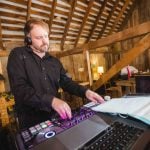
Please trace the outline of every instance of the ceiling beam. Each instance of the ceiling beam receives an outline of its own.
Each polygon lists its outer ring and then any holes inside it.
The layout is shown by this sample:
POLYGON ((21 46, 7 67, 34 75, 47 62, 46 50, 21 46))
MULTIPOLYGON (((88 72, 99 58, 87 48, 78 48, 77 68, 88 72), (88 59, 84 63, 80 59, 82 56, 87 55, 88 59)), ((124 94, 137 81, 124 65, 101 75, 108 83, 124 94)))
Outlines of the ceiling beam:
POLYGON ((120 26, 119 32, 120 31, 125 28, 126 24, 127 26, 128 21, 131 17, 133 11, 138 3, 139 0, 135 0, 137 1, 133 0, 133 3, 131 7, 130 6, 130 10, 129 10, 127 15, 125 15, 125 17, 120 26))
POLYGON ((106 73, 102 75, 102 77, 93 84, 92 89, 95 90, 102 86, 105 83, 109 80, 116 74, 124 67, 131 63, 135 58, 141 54, 146 50, 150 48, 150 33, 149 33, 140 40, 141 41, 137 43, 134 48, 130 49, 129 51, 125 53, 121 60, 117 61, 117 63, 112 66, 106 73))
POLYGON ((66 38, 68 32, 72 19, 73 13, 74 13, 77 2, 77 0, 71 0, 69 12, 69 14, 65 27, 64 33, 62 38, 60 48, 61 46, 61 50, 63 50, 63 48, 66 38))
POLYGON ((86 43, 89 42, 98 24, 101 17, 102 13, 104 10, 107 4, 107 1, 109 0, 105 0, 102 5, 100 9, 95 22, 94 21, 94 26, 93 26, 88 38, 87 37, 86 43))
POLYGON ((115 28, 122 16, 127 7, 128 7, 131 0, 126 0, 124 5, 123 6, 123 7, 120 12, 117 18, 116 18, 112 27, 108 34, 108 35, 112 33, 113 32, 115 28))
POLYGON ((125 40, 139 36, 141 36, 142 35, 150 32, 150 21, 146 22, 142 24, 126 29, 120 32, 118 32, 108 36, 105 38, 100 39, 96 41, 92 41, 88 43, 84 44, 80 47, 75 48, 70 50, 65 51, 60 54, 59 53, 59 57, 62 57, 75 54, 80 53, 84 50, 83 49, 91 50, 94 49, 108 45, 113 44, 113 43, 125 40))
POLYGON ((49 17, 49 36, 51 34, 51 30, 54 17, 55 10, 56 8, 57 0, 53 0, 52 5, 52 7, 50 11, 51 13, 49 17))
POLYGON ((30 0, 28 0, 27 11, 27 16, 26 20, 29 20, 30 19, 31 11, 31 5, 32 1, 30 0))
POLYGON ((108 24, 116 9, 119 4, 119 1, 121 0, 115 0, 117 1, 113 2, 114 4, 112 10, 111 8, 111 13, 110 11, 106 21, 105 22, 102 29, 99 34, 98 37, 99 40, 102 36, 105 30, 108 25, 108 24))
POLYGON ((86 13, 83 20, 80 28, 78 32, 78 35, 75 41, 74 47, 76 47, 80 38, 82 32, 87 20, 90 13, 90 11, 93 5, 95 0, 90 0, 87 8, 86 9, 86 13))
POLYGON ((0 20, 0 49, 4 49, 2 37, 2 30, 1 21, 1 17, 0 20))

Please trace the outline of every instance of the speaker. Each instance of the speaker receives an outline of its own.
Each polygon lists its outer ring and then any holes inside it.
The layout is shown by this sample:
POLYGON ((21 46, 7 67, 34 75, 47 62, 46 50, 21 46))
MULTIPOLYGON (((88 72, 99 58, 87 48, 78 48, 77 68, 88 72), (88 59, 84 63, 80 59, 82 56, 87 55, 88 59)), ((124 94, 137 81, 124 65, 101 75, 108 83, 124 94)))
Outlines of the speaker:
POLYGON ((135 75, 136 89, 136 93, 150 93, 150 75, 137 75, 136 77, 135 75))
POLYGON ((26 36, 24 40, 24 43, 28 45, 31 45, 32 43, 32 41, 30 37, 26 36))

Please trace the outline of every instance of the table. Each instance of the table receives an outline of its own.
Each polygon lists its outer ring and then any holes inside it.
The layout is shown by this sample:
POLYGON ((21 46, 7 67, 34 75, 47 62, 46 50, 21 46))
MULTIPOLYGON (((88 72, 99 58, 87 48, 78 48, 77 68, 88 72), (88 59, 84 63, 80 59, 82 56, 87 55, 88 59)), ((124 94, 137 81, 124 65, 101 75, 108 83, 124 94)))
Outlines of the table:
POLYGON ((131 78, 128 80, 119 80, 115 81, 116 86, 119 88, 121 95, 122 97, 123 95, 122 87, 125 87, 125 94, 134 93, 136 93, 136 87, 135 78, 131 78))

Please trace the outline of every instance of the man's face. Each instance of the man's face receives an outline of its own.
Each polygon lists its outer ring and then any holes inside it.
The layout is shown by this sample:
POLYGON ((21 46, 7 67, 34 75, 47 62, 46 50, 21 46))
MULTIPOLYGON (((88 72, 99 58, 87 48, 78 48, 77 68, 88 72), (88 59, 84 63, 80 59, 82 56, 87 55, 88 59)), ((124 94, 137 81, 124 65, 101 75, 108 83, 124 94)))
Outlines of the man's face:
POLYGON ((32 45, 30 46, 34 49, 32 50, 35 51, 39 53, 42 53, 47 52, 47 51, 49 47, 49 39, 48 35, 49 37, 47 30, 41 26, 39 25, 34 25, 32 30, 30 32, 29 36, 30 36, 32 40, 32 45))

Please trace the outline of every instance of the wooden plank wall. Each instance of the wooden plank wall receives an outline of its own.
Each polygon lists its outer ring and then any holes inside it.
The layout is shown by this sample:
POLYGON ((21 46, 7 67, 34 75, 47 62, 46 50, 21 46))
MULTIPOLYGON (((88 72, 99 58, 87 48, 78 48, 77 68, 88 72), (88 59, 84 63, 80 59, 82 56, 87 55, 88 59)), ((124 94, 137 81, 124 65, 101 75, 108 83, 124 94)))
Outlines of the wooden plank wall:
MULTIPOLYGON (((131 18, 129 15, 129 19, 127 23, 124 23, 123 27, 122 25, 122 29, 126 29, 132 27, 133 27, 140 24, 150 20, 150 11, 149 7, 150 5, 150 1, 148 0, 137 0, 135 7, 131 16, 131 18)), ((115 49, 113 49, 113 45, 109 47, 110 51, 115 53, 109 53, 105 54, 105 58, 110 61, 106 63, 106 68, 111 68, 113 64, 117 62, 120 58, 122 58, 127 51, 133 47, 134 47, 135 44, 140 41, 140 40, 143 36, 139 37, 137 37, 132 39, 126 40, 120 43, 121 45, 119 46, 118 53, 115 52, 115 49), (120 53, 119 51, 120 48, 120 53)), ((139 69, 139 71, 147 71, 150 67, 150 50, 148 50, 136 58, 135 59, 130 65, 132 65, 139 69)))
MULTIPOLYGON (((123 24, 125 25, 121 28, 123 29, 136 26, 137 25, 150 20, 150 11, 149 7, 150 5, 150 1, 148 0, 137 0, 136 5, 132 14, 127 23, 128 24, 123 24)), ((131 64, 132 65, 139 69, 141 71, 145 71, 150 68, 150 50, 148 50, 146 51, 135 59, 131 64)), ((131 39, 121 42, 121 50, 125 52, 126 52, 133 47, 134 47, 135 43, 137 43, 143 36, 139 37, 137 37, 133 39, 131 39)), ((117 59, 116 57, 118 57, 118 61, 124 55, 123 53, 113 54, 109 53, 111 54, 106 54, 107 59, 109 59, 111 63, 108 64, 107 68, 109 68, 115 63, 117 59)))
POLYGON ((88 79, 85 69, 86 67, 85 68, 84 55, 82 54, 76 54, 78 55, 74 55, 63 57, 61 59, 62 63, 63 61, 64 68, 68 71, 71 76, 73 80, 80 81, 87 81, 88 79))
MULTIPOLYGON (((137 0, 137 2, 134 10, 131 17, 128 21, 126 25, 123 26, 123 28, 127 28, 136 26, 137 25, 150 20, 150 11, 149 7, 150 5, 150 1, 148 0, 137 0)), ((146 51, 135 59, 131 64, 132 65, 139 69, 139 71, 147 71, 150 67, 150 49, 146 51)), ((127 40, 121 43, 121 47, 125 52, 134 46, 143 36, 141 37, 137 37, 133 39, 127 40)))

